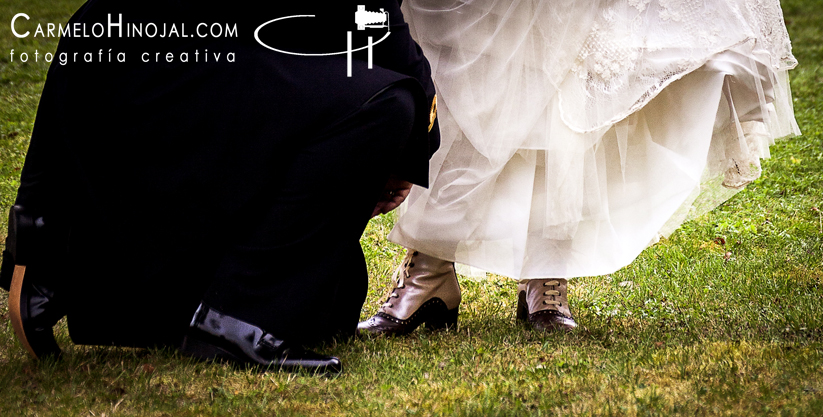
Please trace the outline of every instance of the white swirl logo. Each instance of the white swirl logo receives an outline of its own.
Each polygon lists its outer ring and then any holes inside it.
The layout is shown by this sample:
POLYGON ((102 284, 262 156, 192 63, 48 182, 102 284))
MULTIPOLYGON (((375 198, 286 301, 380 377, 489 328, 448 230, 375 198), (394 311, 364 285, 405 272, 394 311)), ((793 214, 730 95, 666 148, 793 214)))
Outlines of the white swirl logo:
POLYGON ((313 53, 292 52, 272 47, 261 40, 259 34, 262 29, 270 24, 287 19, 298 18, 312 18, 316 15, 295 15, 276 18, 266 22, 257 27, 254 33, 255 38, 259 44, 266 48, 276 52, 290 55, 305 56, 329 56, 346 54, 347 58, 347 76, 351 78, 352 74, 351 60, 352 62, 352 53, 366 49, 368 52, 368 69, 373 68, 373 46, 378 44, 386 39, 391 34, 389 24, 389 14, 381 8, 379 12, 366 11, 364 5, 358 5, 355 14, 355 22, 358 30, 365 30, 365 28, 386 28, 386 33, 375 43, 370 35, 367 39, 367 45, 354 49, 352 47, 352 40, 351 31, 347 31, 347 49, 339 52, 313 53))

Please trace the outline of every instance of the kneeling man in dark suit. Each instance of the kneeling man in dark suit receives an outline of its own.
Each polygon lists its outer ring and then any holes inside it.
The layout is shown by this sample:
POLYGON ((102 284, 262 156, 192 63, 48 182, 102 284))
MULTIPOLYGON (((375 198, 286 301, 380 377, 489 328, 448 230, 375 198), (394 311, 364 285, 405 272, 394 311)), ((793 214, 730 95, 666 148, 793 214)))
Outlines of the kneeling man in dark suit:
POLYGON ((90 0, 71 18, 70 25, 107 28, 106 36, 62 37, 53 63, 42 95, 15 205, 11 211, 0 284, 10 291, 10 318, 21 344, 35 357, 60 354, 51 327, 66 315, 71 339, 78 344, 129 346, 174 346, 192 356, 272 368, 340 372, 340 360, 314 353, 303 346, 354 332, 366 293, 368 277, 359 239, 371 215, 392 210, 404 197, 412 183, 427 186, 428 159, 439 143, 430 66, 409 33, 396 0, 276 6, 253 2, 90 0))

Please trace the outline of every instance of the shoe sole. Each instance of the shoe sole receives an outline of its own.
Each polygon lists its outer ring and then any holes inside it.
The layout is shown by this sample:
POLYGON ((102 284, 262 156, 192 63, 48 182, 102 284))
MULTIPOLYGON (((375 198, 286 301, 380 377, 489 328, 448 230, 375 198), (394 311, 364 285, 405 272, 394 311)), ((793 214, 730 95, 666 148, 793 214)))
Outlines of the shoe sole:
POLYGON ((39 359, 37 355, 28 340, 24 327, 21 307, 22 289, 23 282, 26 270, 26 266, 22 265, 15 265, 9 295, 9 313, 13 329, 18 339, 22 345, 34 359, 39 359))
MULTIPOLYGON (((516 321, 527 327, 537 331, 549 332, 562 331, 572 331, 578 326, 571 327, 554 323, 549 325, 549 327, 537 326, 528 319, 530 315, 525 291, 520 291, 518 294, 518 301, 516 309, 516 321)), ((538 312, 532 313, 537 314, 538 312)))
POLYGON ((213 362, 219 362, 224 361, 230 363, 248 365, 248 363, 242 360, 237 356, 226 350, 208 343, 201 341, 198 339, 185 336, 181 345, 180 351, 185 354, 199 360, 213 362))
MULTIPOLYGON (((404 320, 398 319, 388 314, 379 311, 374 317, 379 317, 395 325, 394 326, 372 327, 358 327, 357 334, 361 336, 382 336, 395 337, 409 335, 422 325, 425 325, 424 329, 431 332, 451 331, 458 332, 459 305, 453 309, 448 309, 445 303, 440 299, 436 297, 421 305, 418 309, 410 318, 404 320)), ((368 323, 368 320, 362 323, 368 323)))
POLYGON ((448 310, 440 314, 432 314, 423 322, 429 331, 457 331, 458 329, 459 306, 453 309, 448 310))
POLYGON ((336 375, 342 373, 342 366, 334 368, 322 369, 313 369, 304 367, 284 365, 273 363, 269 367, 262 365, 246 361, 229 351, 193 337, 185 336, 180 348, 180 352, 195 359, 207 362, 224 362, 242 369, 254 369, 261 372, 276 371, 292 372, 293 373, 301 371, 317 375, 336 375))

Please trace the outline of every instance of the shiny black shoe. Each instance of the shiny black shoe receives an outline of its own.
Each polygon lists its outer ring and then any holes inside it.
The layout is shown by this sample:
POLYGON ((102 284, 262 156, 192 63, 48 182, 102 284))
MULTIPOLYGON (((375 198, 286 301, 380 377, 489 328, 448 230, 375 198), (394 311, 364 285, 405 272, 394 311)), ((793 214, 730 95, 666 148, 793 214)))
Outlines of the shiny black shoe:
POLYGON ((283 370, 288 372, 305 371, 318 374, 337 374, 343 371, 339 358, 321 355, 306 349, 295 346, 278 339, 256 326, 226 315, 202 303, 196 312, 180 348, 181 353, 203 360, 220 360, 239 365, 256 367, 265 371, 283 370))
POLYGON ((48 356, 59 356, 61 352, 53 333, 53 327, 65 314, 65 310, 52 290, 38 282, 38 274, 47 273, 42 260, 37 252, 41 249, 45 250, 44 227, 43 219, 29 215, 21 206, 15 205, 10 212, 9 231, 3 256, 3 264, 0 270, 0 277, 9 279, 9 314, 14 331, 22 346, 36 359, 48 356))
POLYGON ((45 239, 45 224, 43 218, 29 213, 20 205, 15 205, 9 210, 8 231, 5 246, 2 255, 2 265, 0 265, 0 288, 10 291, 11 282, 16 265, 30 265, 37 256, 45 239))
POLYGON ((1 288, 7 291, 10 291, 11 282, 13 277, 13 272, 15 268, 14 261, 10 251, 4 249, 2 252, 2 261, 0 261, 0 288, 1 288))

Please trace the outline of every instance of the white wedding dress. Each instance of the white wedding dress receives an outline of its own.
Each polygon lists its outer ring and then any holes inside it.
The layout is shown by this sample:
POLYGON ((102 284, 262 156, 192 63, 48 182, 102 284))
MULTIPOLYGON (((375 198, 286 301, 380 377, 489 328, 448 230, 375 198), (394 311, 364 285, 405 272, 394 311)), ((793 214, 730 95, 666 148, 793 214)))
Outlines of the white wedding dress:
POLYGON ((717 206, 760 175, 760 159, 767 157, 775 139, 800 134, 793 115, 787 72, 796 65, 778 0, 582 0, 406 0, 402 7, 413 34, 433 66, 443 144, 431 161, 430 189, 414 188, 389 239, 430 255, 516 278, 563 278, 608 274, 632 262, 646 246, 676 229, 683 222, 717 206))

